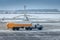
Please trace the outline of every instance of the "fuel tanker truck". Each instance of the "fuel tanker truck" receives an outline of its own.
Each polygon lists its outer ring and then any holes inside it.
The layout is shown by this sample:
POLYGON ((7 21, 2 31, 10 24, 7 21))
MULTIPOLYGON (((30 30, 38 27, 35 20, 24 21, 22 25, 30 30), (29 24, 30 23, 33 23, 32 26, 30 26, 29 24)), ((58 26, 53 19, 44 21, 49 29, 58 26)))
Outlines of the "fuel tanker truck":
POLYGON ((18 29, 22 28, 26 30, 30 30, 35 29, 42 30, 43 26, 39 24, 35 24, 35 26, 32 22, 28 21, 22 21, 20 22, 11 22, 7 23, 7 28, 9 29, 16 30, 20 30, 18 29))

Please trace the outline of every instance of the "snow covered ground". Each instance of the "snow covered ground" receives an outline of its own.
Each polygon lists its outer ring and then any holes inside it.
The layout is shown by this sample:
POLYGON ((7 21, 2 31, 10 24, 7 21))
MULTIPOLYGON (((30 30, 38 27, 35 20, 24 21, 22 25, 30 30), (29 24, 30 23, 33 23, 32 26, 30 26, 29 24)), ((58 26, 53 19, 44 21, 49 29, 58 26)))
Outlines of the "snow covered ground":
MULTIPOLYGON (((33 17, 44 18, 60 18, 60 14, 28 14, 26 15, 31 15, 33 17)), ((0 14, 0 18, 10 18, 15 17, 19 15, 23 15, 24 14, 0 14)), ((21 17, 22 16, 20 16, 20 17, 21 17)))
POLYGON ((6 30, 0 30, 0 40, 60 40, 60 29, 53 29, 55 30, 50 30, 38 31, 18 31, 6 30))
MULTIPOLYGON (((43 25, 43 30, 39 31, 41 30, 35 30, 35 29, 31 31, 22 30, 16 31, 14 31, 7 29, 6 23, 0 23, 0 40, 60 40, 60 23, 41 23, 39 24, 43 25)), ((42 14, 38 16, 41 18, 45 18, 43 17, 48 18, 60 18, 60 15, 58 14, 53 15, 55 14, 46 14, 44 15, 42 14)), ((2 18, 7 16, 9 15, 4 15, 4 16, 0 14, 2 18)), ((11 17, 10 14, 9 17, 11 17)), ((13 15, 12 14, 12 16, 13 16, 13 15)))

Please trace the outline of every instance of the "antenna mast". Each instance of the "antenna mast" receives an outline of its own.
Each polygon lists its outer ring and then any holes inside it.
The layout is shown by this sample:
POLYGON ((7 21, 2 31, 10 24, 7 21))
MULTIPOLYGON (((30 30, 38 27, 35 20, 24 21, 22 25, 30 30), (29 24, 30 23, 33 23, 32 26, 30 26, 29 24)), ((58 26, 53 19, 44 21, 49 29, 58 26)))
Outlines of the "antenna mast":
POLYGON ((29 21, 29 20, 26 14, 26 5, 24 5, 24 13, 25 21, 29 21))

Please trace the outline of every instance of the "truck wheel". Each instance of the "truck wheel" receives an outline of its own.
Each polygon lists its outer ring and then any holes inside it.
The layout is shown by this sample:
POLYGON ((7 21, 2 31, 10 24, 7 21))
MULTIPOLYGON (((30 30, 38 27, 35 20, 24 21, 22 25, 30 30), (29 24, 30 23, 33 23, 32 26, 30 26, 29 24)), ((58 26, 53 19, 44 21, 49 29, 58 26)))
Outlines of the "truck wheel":
POLYGON ((32 28, 31 27, 27 27, 24 29, 28 30, 32 30, 32 28))
POLYGON ((38 30, 42 30, 44 28, 40 27, 39 26, 38 30))
POLYGON ((15 30, 17 28, 13 27, 12 30, 15 30))
POLYGON ((24 29, 29 30, 29 28, 27 27, 24 29))
POLYGON ((19 27, 16 27, 16 30, 19 30, 19 27))
POLYGON ((28 28, 24 28, 27 30, 28 30, 28 28))
POLYGON ((13 27, 15 28, 11 28, 14 30, 19 30, 19 27, 13 27))
POLYGON ((32 30, 31 26, 29 29, 30 30, 32 30))

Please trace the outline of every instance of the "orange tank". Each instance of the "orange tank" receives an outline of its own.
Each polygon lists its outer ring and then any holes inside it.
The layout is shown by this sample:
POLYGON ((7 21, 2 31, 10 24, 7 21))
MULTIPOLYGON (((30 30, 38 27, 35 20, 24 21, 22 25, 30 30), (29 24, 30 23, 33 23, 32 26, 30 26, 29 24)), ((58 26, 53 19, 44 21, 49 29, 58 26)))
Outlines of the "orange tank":
POLYGON ((33 25, 31 24, 24 24, 12 23, 7 23, 7 28, 19 27, 31 27, 33 25))

